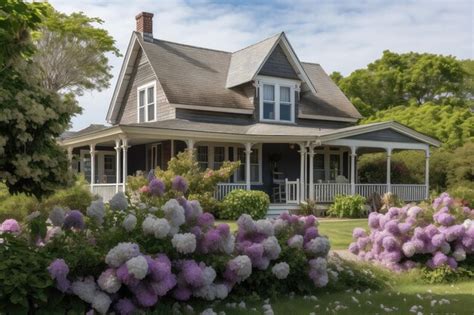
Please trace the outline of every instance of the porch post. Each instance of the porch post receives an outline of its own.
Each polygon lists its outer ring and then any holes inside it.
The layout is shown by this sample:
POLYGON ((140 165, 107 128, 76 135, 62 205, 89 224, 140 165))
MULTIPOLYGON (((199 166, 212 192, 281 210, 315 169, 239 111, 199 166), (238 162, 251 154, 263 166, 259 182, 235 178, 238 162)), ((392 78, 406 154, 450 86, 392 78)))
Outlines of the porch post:
POLYGON ((300 196, 300 201, 305 201, 305 179, 304 181, 305 175, 305 166, 304 168, 305 163, 306 149, 304 142, 299 144, 300 148, 300 196))
POLYGON ((245 143, 245 172, 246 186, 246 190, 251 190, 251 176, 250 161, 252 150, 251 151, 252 145, 252 143, 245 143))
POLYGON ((73 147, 68 147, 67 150, 67 156, 69 164, 69 170, 72 170, 72 166, 73 154, 73 147))
POLYGON ((194 149, 195 141, 194 139, 189 139, 187 140, 186 141, 187 146, 189 153, 190 151, 190 153, 192 157, 194 153, 194 149))
POLYGON ((119 190, 119 185, 121 181, 120 174, 121 174, 120 169, 120 160, 121 162, 120 151, 121 147, 120 146, 120 138, 119 138, 115 140, 115 145, 114 149, 116 150, 116 188, 115 192, 117 193, 119 190))
POLYGON ((128 162, 128 142, 127 138, 123 138, 122 140, 122 144, 123 162, 122 168, 123 178, 123 192, 125 192, 126 188, 126 184, 128 173, 127 175, 128 169, 127 170, 128 162))
POLYGON ((314 192, 314 170, 313 172, 314 166, 314 156, 315 154, 314 149, 314 145, 312 144, 310 144, 309 149, 308 156, 309 154, 309 198, 310 200, 314 200, 315 199, 314 192))
POLYGON ((429 146, 426 150, 425 161, 425 190, 426 188, 425 194, 425 198, 428 199, 429 197, 429 165, 430 151, 429 146))
POLYGON ((387 154, 387 171, 386 180, 387 188, 387 192, 391 192, 391 156, 392 150, 391 148, 387 148, 386 150, 387 154))
POLYGON ((350 174, 351 182, 351 195, 355 195, 356 193, 355 181, 356 171, 355 166, 355 162, 357 155, 357 147, 352 147, 350 148, 351 152, 350 154, 351 160, 351 176, 350 174))
POLYGON ((95 144, 90 144, 90 157, 91 161, 90 176, 90 189, 92 193, 93 189, 93 188, 95 180, 95 144))

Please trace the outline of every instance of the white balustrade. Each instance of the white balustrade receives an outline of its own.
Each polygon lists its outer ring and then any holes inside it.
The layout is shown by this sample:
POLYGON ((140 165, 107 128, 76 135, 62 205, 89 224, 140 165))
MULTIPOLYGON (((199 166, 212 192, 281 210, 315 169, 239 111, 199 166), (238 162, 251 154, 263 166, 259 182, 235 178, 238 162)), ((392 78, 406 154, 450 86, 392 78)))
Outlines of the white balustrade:
POLYGON ((367 198, 375 193, 379 194, 381 196, 388 192, 388 189, 386 184, 356 184, 356 194, 360 195, 366 198, 367 198))
POLYGON ((315 193, 314 200, 317 202, 333 202, 336 195, 351 195, 351 183, 318 183, 314 185, 314 195, 315 193))
POLYGON ((285 187, 286 203, 289 204, 298 204, 300 201, 300 183, 299 179, 298 179, 294 181, 288 181, 288 179, 285 179, 285 187))
POLYGON ((426 185, 422 184, 392 184, 391 187, 392 193, 396 195, 402 200, 407 202, 412 201, 420 201, 425 199, 426 189, 426 185))
POLYGON ((218 183, 216 189, 214 196, 217 200, 223 200, 227 194, 229 194, 231 191, 239 189, 246 190, 246 185, 244 182, 243 184, 239 183, 218 183))
MULTIPOLYGON (((114 183, 112 184, 93 184, 92 187, 92 193, 102 197, 103 201, 107 202, 115 195, 116 191, 116 184, 114 183)), ((123 185, 121 182, 119 185, 119 191, 123 191, 123 185)))

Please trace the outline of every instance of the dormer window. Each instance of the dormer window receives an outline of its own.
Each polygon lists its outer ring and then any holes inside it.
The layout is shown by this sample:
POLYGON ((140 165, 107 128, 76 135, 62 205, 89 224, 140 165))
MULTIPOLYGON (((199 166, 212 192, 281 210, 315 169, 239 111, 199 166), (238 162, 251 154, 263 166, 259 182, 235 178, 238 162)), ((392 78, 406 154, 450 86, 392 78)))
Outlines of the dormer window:
POLYGON ((260 121, 266 121, 277 122, 294 123, 295 119, 295 88, 298 85, 293 81, 288 81, 280 79, 268 79, 259 80, 260 91, 260 121))
POLYGON ((156 119, 156 114, 155 89, 157 83, 153 82, 146 85, 137 88, 137 117, 139 123, 155 121, 156 119))

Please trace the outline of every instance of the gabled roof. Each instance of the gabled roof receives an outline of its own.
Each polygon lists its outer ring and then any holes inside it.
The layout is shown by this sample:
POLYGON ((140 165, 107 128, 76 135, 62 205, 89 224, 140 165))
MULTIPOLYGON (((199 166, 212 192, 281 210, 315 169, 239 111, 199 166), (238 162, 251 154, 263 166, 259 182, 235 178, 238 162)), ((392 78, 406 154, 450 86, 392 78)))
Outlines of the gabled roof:
POLYGON ((313 119, 341 120, 355 121, 361 117, 355 108, 339 89, 331 80, 319 65, 309 64, 300 62, 284 33, 278 34, 234 53, 198 47, 150 38, 144 41, 140 33, 133 32, 130 41, 113 95, 107 116, 107 121, 113 123, 117 122, 136 59, 140 49, 149 61, 169 103, 173 106, 178 107, 184 105, 188 107, 194 106, 198 109, 208 108, 213 111, 223 109, 228 111, 233 109, 240 112, 250 112, 255 108, 252 100, 253 94, 248 88, 251 81, 255 79, 262 67, 277 45, 281 46, 288 60, 302 82, 302 99, 301 114, 313 119))

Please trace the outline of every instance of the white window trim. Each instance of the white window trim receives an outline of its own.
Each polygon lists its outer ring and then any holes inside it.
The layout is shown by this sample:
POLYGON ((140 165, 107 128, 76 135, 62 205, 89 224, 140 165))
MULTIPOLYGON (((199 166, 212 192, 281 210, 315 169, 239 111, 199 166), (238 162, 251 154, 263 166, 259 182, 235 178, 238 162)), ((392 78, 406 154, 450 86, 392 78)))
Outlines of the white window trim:
MULTIPOLYGON (((148 156, 148 149, 152 149, 152 151, 154 146, 158 152, 158 147, 161 146, 161 154, 160 159, 162 163, 163 164, 164 164, 164 147, 162 142, 157 142, 155 143, 151 143, 146 145, 145 150, 145 154, 146 168, 147 172, 151 170, 151 165, 149 165, 148 156)), ((165 164, 159 167, 161 168, 163 166, 164 168, 165 164)))
MULTIPOLYGON (((214 147, 225 147, 225 161, 230 161, 231 156, 229 156, 229 148, 233 148, 233 153, 232 157, 235 162, 237 159, 237 148, 244 148, 243 145, 224 143, 210 142, 199 142, 195 145, 196 149, 199 146, 208 146, 208 168, 214 167, 214 147)), ((255 144, 254 148, 258 149, 258 154, 259 176, 259 181, 252 181, 250 185, 263 185, 263 179, 262 148, 262 144, 255 144)), ((237 181, 237 175, 235 172, 232 176, 234 183, 245 183, 245 181, 237 181)))
POLYGON ((137 101, 137 123, 144 123, 153 122, 157 121, 157 100, 156 95, 157 97, 156 86, 156 80, 137 87, 136 95, 137 101), (147 105, 148 99, 148 92, 147 88, 154 86, 153 92, 154 90, 154 116, 152 120, 148 120, 148 103, 147 105), (139 92, 143 90, 145 90, 145 120, 144 122, 140 122, 140 117, 139 115, 140 107, 139 100, 140 102, 139 92))
MULTIPOLYGON (((97 165, 96 163, 95 168, 97 171, 97 176, 100 180, 104 175, 105 170, 104 163, 104 156, 107 155, 111 155, 116 156, 116 151, 102 150, 95 150, 95 156, 97 156, 97 165)), ((90 152, 89 150, 81 149, 80 152, 80 162, 79 160, 81 173, 85 176, 89 176, 90 172, 87 173, 89 174, 84 173, 85 156, 91 153, 90 152)), ((93 184, 97 184, 99 183, 95 183, 93 184)))
POLYGON ((262 76, 257 76, 257 86, 259 90, 259 107, 260 121, 265 122, 273 122, 290 124, 294 124, 296 115, 295 110, 295 91, 298 91, 300 87, 300 81, 294 80, 287 80, 279 78, 275 78, 262 76), (264 111, 263 104, 263 85, 273 85, 275 94, 274 96, 275 114, 275 119, 265 119, 263 115, 264 111), (291 120, 280 120, 280 87, 286 87, 290 88, 291 114, 291 120))

